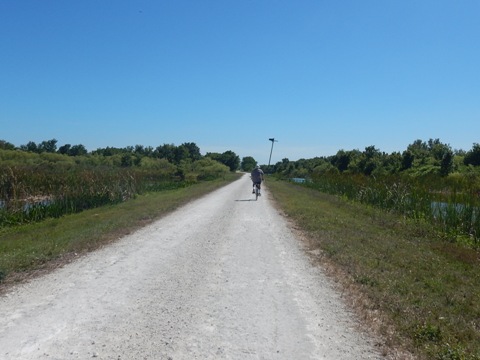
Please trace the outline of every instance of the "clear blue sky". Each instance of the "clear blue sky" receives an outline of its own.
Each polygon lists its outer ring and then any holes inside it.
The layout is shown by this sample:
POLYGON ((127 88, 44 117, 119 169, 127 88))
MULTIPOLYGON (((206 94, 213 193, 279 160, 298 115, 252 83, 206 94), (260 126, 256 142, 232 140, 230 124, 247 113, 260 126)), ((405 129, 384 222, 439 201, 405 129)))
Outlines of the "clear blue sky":
POLYGON ((480 1, 448 0, 327 0, 215 0, 68 1, 58 0, 1 0, 0 5, 0 138, 16 145, 56 138, 59 144, 84 144, 89 150, 109 146, 122 147, 139 144, 154 147, 167 143, 195 142, 203 153, 233 150, 241 157, 252 156, 261 163, 268 163, 272 137, 278 139, 273 151, 272 164, 286 157, 292 160, 332 155, 340 149, 361 149, 373 145, 385 152, 402 151, 416 139, 438 138, 456 149, 470 150, 480 139, 480 1))

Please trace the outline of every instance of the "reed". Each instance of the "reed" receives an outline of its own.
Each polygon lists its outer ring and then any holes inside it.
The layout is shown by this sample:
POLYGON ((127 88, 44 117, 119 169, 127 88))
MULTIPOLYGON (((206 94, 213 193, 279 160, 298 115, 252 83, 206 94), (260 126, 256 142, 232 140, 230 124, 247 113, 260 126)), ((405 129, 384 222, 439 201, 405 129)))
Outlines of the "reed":
POLYGON ((105 205, 123 202, 145 192, 152 191, 160 191, 180 187, 185 185, 180 179, 156 170, 130 169, 107 167, 74 167, 67 169, 61 167, 41 166, 13 166, 0 169, 0 227, 42 220, 51 217, 58 217, 105 205))
POLYGON ((401 214, 406 217, 429 222, 436 225, 449 239, 465 243, 476 247, 480 246, 480 218, 479 214, 480 204, 479 191, 480 187, 478 179, 469 179, 464 176, 453 176, 445 178, 433 175, 420 177, 406 176, 389 176, 377 177, 343 173, 345 174, 325 174, 313 178, 313 181, 306 185, 329 194, 339 195, 347 199, 401 214))

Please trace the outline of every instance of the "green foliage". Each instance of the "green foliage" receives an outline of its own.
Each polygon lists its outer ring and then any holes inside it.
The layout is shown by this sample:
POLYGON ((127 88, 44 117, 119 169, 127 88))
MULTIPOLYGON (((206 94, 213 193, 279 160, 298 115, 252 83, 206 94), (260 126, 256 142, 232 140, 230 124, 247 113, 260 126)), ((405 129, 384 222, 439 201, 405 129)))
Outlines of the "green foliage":
POLYGON ((348 168, 352 158, 352 154, 351 152, 347 152, 343 150, 339 150, 336 155, 332 157, 330 161, 332 165, 336 167, 340 172, 346 171, 348 168))
POLYGON ((356 201, 390 211, 394 211, 410 218, 426 220, 437 225, 439 230, 443 230, 446 236, 457 238, 467 237, 469 244, 480 247, 480 219, 478 215, 480 207, 480 175, 473 173, 467 177, 458 173, 445 177, 441 177, 436 174, 428 173, 422 176, 394 175, 372 177, 360 174, 336 173, 332 171, 313 172, 311 181, 307 185, 320 191, 341 196, 356 201))
POLYGON ((446 176, 452 172, 453 168, 453 152, 450 150, 446 150, 443 154, 441 159, 440 170, 440 175, 442 176, 446 176))
POLYGON ((133 158, 131 154, 126 153, 122 155, 121 156, 121 166, 124 167, 129 167, 133 166, 133 158))
POLYGON ((152 152, 152 156, 159 158, 166 159, 170 162, 179 165, 183 161, 195 161, 201 158, 200 150, 195 143, 183 143, 182 145, 176 146, 172 144, 166 144, 159 146, 152 152))
POLYGON ((42 141, 38 146, 38 150, 40 153, 45 152, 52 153, 56 152, 57 146, 57 141, 56 139, 52 139, 47 141, 42 141))
MULTIPOLYGON (((185 143, 179 146, 171 145, 160 146, 155 149, 139 145, 122 148, 107 147, 88 154, 82 145, 65 144, 55 151, 57 141, 55 139, 37 144, 33 142, 14 150, 6 141, 0 151, 0 227, 29 222, 39 221, 49 217, 57 217, 95 207, 126 201, 142 193, 182 187, 188 183, 223 178, 230 168, 212 159, 202 157, 196 143, 185 143)), ((238 159, 234 153, 226 152, 223 159, 228 161, 238 159)))
POLYGON ((340 171, 337 167, 330 163, 331 162, 324 161, 313 169, 312 177, 319 177, 325 175, 331 174, 335 174, 338 175, 340 171))
POLYGON ((126 152, 130 152, 129 150, 125 149, 111 147, 107 147, 105 148, 99 148, 96 150, 92 152, 92 155, 104 156, 105 157, 113 156, 119 154, 125 153, 126 152))
POLYGON ((84 145, 75 145, 65 144, 58 149, 58 153, 65 155, 74 156, 78 156, 87 155, 88 152, 84 145))
POLYGON ((160 159, 157 158, 143 157, 140 162, 140 166, 142 169, 153 170, 161 174, 166 177, 173 176, 177 170, 177 167, 164 158, 160 159))
POLYGON ((21 145, 20 148, 23 151, 31 152, 35 152, 35 153, 39 152, 38 147, 36 143, 32 141, 30 141, 25 145, 21 145))
POLYGON ((28 142, 26 145, 22 145, 21 144, 20 149, 24 151, 36 153, 41 153, 45 152, 52 153, 56 152, 57 148, 57 142, 59 142, 55 139, 53 139, 49 140, 43 141, 37 144, 32 141, 28 142))
POLYGON ((5 150, 13 150, 15 149, 15 145, 4 140, 0 140, 0 149, 5 150))
POLYGON ((422 325, 417 325, 413 332, 413 337, 417 345, 417 346, 422 345, 427 342, 434 342, 438 343, 442 341, 442 336, 440 327, 430 324, 426 324, 422 325))
POLYGON ((194 161, 200 160, 202 157, 200 153, 200 149, 199 148, 195 143, 191 142, 189 143, 183 143, 183 144, 179 146, 182 147, 186 149, 188 154, 188 158, 194 161))
POLYGON ((223 164, 227 166, 230 170, 231 171, 235 171, 239 168, 240 164, 240 158, 233 151, 229 150, 221 154, 219 153, 207 153, 206 156, 223 164))
POLYGON ((211 180, 225 177, 229 170, 227 166, 220 163, 210 158, 205 158, 193 162, 193 163, 183 163, 183 169, 185 176, 189 181, 194 182, 198 181, 211 180))
POLYGON ((253 157, 249 156, 242 158, 241 164, 240 166, 242 170, 246 172, 250 172, 254 169, 257 164, 257 162, 253 157))
POLYGON ((467 165, 480 166, 480 144, 476 143, 475 142, 472 149, 466 153, 464 160, 465 165, 467 165))
POLYGON ((401 170, 406 170, 410 169, 413 165, 414 159, 415 158, 413 153, 409 150, 407 150, 403 152, 402 157, 401 170))
POLYGON ((326 159, 317 157, 312 159, 300 159, 297 161, 291 161, 287 158, 282 159, 282 161, 274 165, 274 172, 282 178, 302 177, 300 178, 308 177, 314 170, 316 168, 326 162, 326 159))
POLYGON ((329 194, 337 194, 352 200, 379 207, 386 210, 399 212, 410 218, 427 220, 437 225, 449 238, 480 247, 480 167, 476 167, 476 157, 480 158, 480 144, 474 144, 473 149, 467 153, 457 150, 453 151, 449 145, 443 143, 438 139, 431 139, 427 141, 415 140, 401 155, 398 151, 391 154, 383 153, 374 146, 367 146, 363 152, 356 150, 339 150, 334 156, 293 161, 285 159, 275 165, 275 175, 280 178, 304 177, 310 179, 309 185, 329 194))
POLYGON ((389 154, 382 152, 373 145, 366 147, 364 151, 354 150, 340 150, 333 156, 293 161, 285 159, 275 165, 274 170, 277 175, 286 177, 299 174, 309 177, 316 166, 325 161, 337 168, 340 173, 361 174, 369 176, 383 176, 405 172, 415 176, 424 176, 430 174, 438 174, 444 177, 456 171, 465 171, 465 165, 474 164, 476 150, 480 155, 480 145, 467 153, 457 150, 453 151, 449 145, 443 143, 438 139, 431 139, 427 141, 417 140, 410 144, 403 153, 395 152, 389 154))
POLYGON ((93 168, 86 169, 77 167, 67 170, 58 167, 38 166, 19 166, 1 169, 0 186, 0 198, 4 202, 0 212, 0 226, 42 220, 48 217, 56 217, 90 208, 124 201, 133 197, 140 191, 142 182, 142 174, 128 172, 121 169, 93 168))

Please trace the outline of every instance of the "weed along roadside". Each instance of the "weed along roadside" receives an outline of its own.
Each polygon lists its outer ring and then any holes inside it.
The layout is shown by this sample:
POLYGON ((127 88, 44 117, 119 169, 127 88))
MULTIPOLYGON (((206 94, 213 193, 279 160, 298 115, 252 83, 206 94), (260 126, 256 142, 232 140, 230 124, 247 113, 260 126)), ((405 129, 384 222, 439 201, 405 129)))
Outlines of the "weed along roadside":
POLYGON ((71 260, 83 253, 94 250, 115 240, 159 218, 181 206, 239 178, 240 174, 229 173, 222 179, 201 182, 187 187, 148 193, 118 204, 104 206, 57 218, 52 218, 39 222, 0 228, 0 293, 9 286, 30 277, 46 272, 71 260))
POLYGON ((447 241, 430 225, 405 219, 400 216, 360 204, 345 201, 339 197, 325 194, 313 189, 283 181, 272 180, 267 183, 275 201, 282 210, 306 236, 312 259, 328 269, 347 291, 349 300, 370 327, 383 336, 391 347, 405 350, 422 359, 480 359, 480 259, 478 250, 447 241))

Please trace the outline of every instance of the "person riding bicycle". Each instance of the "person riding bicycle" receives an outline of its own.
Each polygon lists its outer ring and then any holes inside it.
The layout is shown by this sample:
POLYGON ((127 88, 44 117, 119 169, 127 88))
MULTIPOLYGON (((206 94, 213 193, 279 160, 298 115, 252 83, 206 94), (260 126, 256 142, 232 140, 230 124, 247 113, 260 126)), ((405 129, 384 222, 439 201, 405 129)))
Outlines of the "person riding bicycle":
POLYGON ((251 177, 253 184, 253 189, 252 193, 255 193, 255 186, 258 186, 259 192, 259 196, 260 194, 261 184, 264 179, 264 173, 261 169, 260 166, 257 165, 253 171, 251 173, 251 177))

